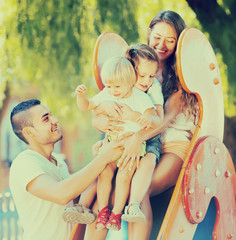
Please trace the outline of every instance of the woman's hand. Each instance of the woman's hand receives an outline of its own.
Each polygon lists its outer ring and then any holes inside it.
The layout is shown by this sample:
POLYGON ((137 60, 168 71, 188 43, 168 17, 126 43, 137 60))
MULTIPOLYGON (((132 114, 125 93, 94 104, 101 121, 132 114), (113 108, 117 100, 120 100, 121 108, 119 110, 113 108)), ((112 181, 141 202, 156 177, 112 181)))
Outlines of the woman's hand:
POLYGON ((124 130, 125 129, 121 126, 118 125, 125 123, 124 122, 120 120, 116 120, 114 117, 102 114, 98 114, 100 115, 94 115, 93 119, 92 120, 92 126, 100 131, 104 133, 113 134, 111 135, 116 135, 120 133, 120 132, 124 130))
POLYGON ((147 129, 151 128, 152 124, 153 117, 152 116, 147 114, 144 114, 141 116, 136 120, 138 124, 139 123, 141 125, 142 129, 147 129))
POLYGON ((101 103, 98 107, 101 111, 106 113, 107 115, 112 116, 116 119, 121 119, 122 114, 122 110, 120 105, 114 102, 108 101, 101 103))
POLYGON ((118 167, 122 168, 121 169, 121 170, 125 168, 128 163, 129 165, 129 170, 132 170, 133 165, 136 165, 137 169, 139 166, 140 155, 141 145, 143 141, 142 138, 137 134, 139 133, 136 133, 131 136, 132 137, 127 138, 125 143, 124 146, 124 151, 120 159, 119 160, 118 167))

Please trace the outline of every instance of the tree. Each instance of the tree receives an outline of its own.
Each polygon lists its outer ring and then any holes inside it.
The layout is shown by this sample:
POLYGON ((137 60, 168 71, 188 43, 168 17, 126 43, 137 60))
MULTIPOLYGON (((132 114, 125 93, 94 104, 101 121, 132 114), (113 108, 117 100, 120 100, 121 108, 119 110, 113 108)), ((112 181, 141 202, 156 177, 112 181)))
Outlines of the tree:
MULTIPOLYGON (((93 78, 92 66, 93 50, 96 41, 99 35, 105 31, 111 31, 119 34, 128 40, 137 41, 138 35, 138 31, 136 21, 136 1, 130 0, 126 1, 82 0, 57 0, 39 1, 29 0, 25 1, 19 0, 3 0, 0 4, 0 41, 0 115, 1 117, 8 101, 2 101, 11 96, 21 99, 30 98, 39 98, 42 102, 47 104, 54 114, 64 123, 61 125, 73 132, 75 128, 78 124, 81 132, 89 134, 91 126, 89 119, 89 115, 78 111, 75 99, 72 94, 77 85, 83 82, 87 85, 89 89, 88 96, 94 94, 98 89, 93 78), (6 92, 6 85, 8 88, 6 92)), ((84 151, 91 153, 90 147, 91 144, 84 141, 85 147, 84 151)), ((74 141, 71 136, 69 141, 74 141)), ((97 134, 93 134, 94 139, 97 134)))
POLYGON ((236 33, 235 35, 236 27, 236 0, 223 0, 221 4, 216 0, 207 0, 209 1, 201 0, 186 0, 195 13, 198 19, 201 24, 203 30, 209 33, 209 38, 213 46, 214 50, 222 54, 224 63, 227 65, 227 70, 228 80, 230 87, 231 94, 236 95, 236 67, 236 60, 235 56, 236 50, 236 33))
POLYGON ((75 107, 75 101, 71 95, 77 85, 82 82, 90 86, 91 93, 95 88, 95 82, 91 81, 92 71, 92 60, 93 48, 97 38, 103 31, 113 31, 119 34, 125 38, 134 41, 138 39, 136 19, 136 5, 135 1, 107 1, 101 0, 97 1, 93 0, 63 0, 35 1, 34 0, 22 1, 13 0, 9 2, 5 1, 5 5, 2 10, 4 13, 5 38, 6 40, 4 45, 5 53, 5 58, 9 64, 4 68, 12 70, 12 74, 8 77, 11 93, 18 86, 18 82, 22 86, 34 85, 39 87, 37 94, 41 99, 46 101, 57 114, 69 121, 75 119, 74 113, 77 111, 71 111, 71 107, 75 107))

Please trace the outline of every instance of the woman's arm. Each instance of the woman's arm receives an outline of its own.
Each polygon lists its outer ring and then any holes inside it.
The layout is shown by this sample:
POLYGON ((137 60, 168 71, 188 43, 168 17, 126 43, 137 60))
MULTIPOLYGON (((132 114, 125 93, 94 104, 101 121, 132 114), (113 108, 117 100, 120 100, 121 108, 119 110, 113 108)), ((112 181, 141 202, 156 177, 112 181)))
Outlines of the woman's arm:
POLYGON ((136 133, 132 136, 127 139, 124 148, 124 152, 122 156, 119 161, 119 165, 122 170, 128 163, 130 164, 129 169, 131 169, 136 160, 137 167, 139 163, 140 154, 140 150, 142 142, 147 140, 156 135, 165 129, 170 123, 179 113, 181 110, 181 96, 182 92, 181 90, 171 95, 167 101, 164 108, 164 118, 162 122, 157 128, 153 129, 143 129, 136 133))
POLYGON ((95 112, 93 112, 92 125, 92 126, 98 130, 103 133, 106 133, 116 135, 123 131, 123 127, 118 125, 123 124, 123 121, 115 119, 114 117, 103 114, 98 114, 95 112))
POLYGON ((148 128, 156 129, 161 123, 161 121, 154 108, 150 108, 146 110, 136 121, 141 125, 143 129, 150 129, 148 128))

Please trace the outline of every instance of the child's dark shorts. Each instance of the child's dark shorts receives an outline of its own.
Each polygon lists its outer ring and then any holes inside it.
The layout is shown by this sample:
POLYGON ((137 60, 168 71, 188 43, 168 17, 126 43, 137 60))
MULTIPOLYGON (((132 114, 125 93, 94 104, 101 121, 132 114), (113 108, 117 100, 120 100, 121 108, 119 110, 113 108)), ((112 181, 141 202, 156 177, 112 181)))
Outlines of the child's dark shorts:
POLYGON ((155 154, 156 156, 156 160, 158 164, 159 162, 160 157, 161 153, 161 135, 160 133, 146 141, 146 153, 150 152, 155 154))

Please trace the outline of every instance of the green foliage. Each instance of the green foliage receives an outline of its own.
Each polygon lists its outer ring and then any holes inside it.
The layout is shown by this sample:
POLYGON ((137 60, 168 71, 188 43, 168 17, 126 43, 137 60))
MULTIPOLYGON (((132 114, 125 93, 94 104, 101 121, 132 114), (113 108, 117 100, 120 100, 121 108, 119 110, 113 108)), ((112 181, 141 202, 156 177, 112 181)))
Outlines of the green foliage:
POLYGON ((137 2, 134 0, 121 0, 117 1, 103 0, 97 0, 97 6, 98 12, 97 21, 95 21, 95 27, 98 33, 99 34, 104 32, 104 27, 108 29, 112 26, 112 30, 120 35, 128 42, 138 41, 138 26, 136 21, 137 9, 137 2))
MULTIPOLYGON (((93 78, 92 66, 93 50, 96 40, 102 32, 111 31, 120 34, 129 44, 139 42, 146 43, 147 27, 153 16, 160 11, 170 9, 178 12, 184 19, 188 26, 202 28, 195 14, 185 0, 174 1, 154 0, 143 1, 139 0, 56 0, 41 1, 29 0, 25 1, 19 0, 3 0, 0 11, 1 11, 0 24, 2 20, 4 26, 0 30, 0 54, 1 58, 0 87, 0 103, 2 103, 6 82, 8 80, 12 95, 21 98, 37 97, 47 103, 52 110, 60 119, 73 125, 76 118, 84 119, 77 109, 75 100, 72 93, 78 84, 84 83, 89 87, 88 96, 92 96, 98 89, 93 78)), ((235 58, 233 54, 235 47, 232 43, 235 39, 234 32, 227 28, 226 35, 209 32, 216 51, 222 53, 222 60, 227 66, 220 63, 220 67, 224 69, 223 74, 234 75, 235 58), (224 49, 215 43, 214 38, 224 45, 224 49)), ((233 0, 221 0, 221 6, 224 10, 224 14, 232 18, 231 7, 235 5, 233 0)), ((227 90, 227 78, 222 76, 224 86, 227 90)), ((235 86, 231 79, 230 86, 235 86)), ((224 96, 228 99, 227 91, 224 96)), ((220 23, 225 22, 219 18, 220 23)))
MULTIPOLYGON (((209 1, 201 0, 186 0, 195 13, 204 31, 209 32, 209 39, 215 51, 222 54, 222 59, 224 63, 227 67, 226 71, 228 84, 230 87, 228 88, 229 98, 233 100, 231 104, 233 104, 235 110, 236 97, 236 67, 236 60, 235 56, 236 50, 236 37, 235 33, 236 29, 236 1, 232 0, 207 0, 209 1)), ((236 115, 236 109, 233 114, 236 115)))
POLYGON ((99 34, 105 30, 116 32, 123 36, 128 42, 129 38, 133 41, 138 39, 137 26, 135 18, 136 8, 135 1, 109 1, 103 5, 102 1, 98 2, 91 0, 60 0, 38 1, 31 0, 23 1, 12 0, 6 1, 2 10, 4 13, 4 24, 6 27, 6 40, 4 45, 6 62, 10 65, 2 69, 10 69, 13 73, 9 79, 11 80, 11 89, 12 95, 16 95, 22 98, 34 96, 41 99, 49 104, 50 108, 58 115, 71 123, 78 117, 78 110, 75 110, 76 106, 72 93, 78 84, 85 83, 89 89, 89 96, 98 90, 93 79, 92 64, 93 47, 99 34), (24 96, 25 90, 20 94, 15 86, 20 86, 26 89, 38 89, 29 93, 24 96), (107 12, 102 18, 100 12, 107 12))

